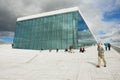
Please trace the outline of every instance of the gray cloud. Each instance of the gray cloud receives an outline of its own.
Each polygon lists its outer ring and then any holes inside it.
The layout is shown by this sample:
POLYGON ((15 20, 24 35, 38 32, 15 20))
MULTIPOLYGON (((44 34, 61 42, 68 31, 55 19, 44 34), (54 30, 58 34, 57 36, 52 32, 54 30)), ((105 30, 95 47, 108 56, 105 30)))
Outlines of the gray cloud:
POLYGON ((7 36, 14 36, 14 32, 10 31, 0 31, 0 36, 4 36, 2 35, 7 36))
POLYGON ((13 12, 8 9, 9 6, 7 6, 7 3, 3 3, 3 1, 0 1, 0 31, 14 31, 15 30, 15 26, 16 16, 13 15, 15 14, 11 13, 13 12), (6 5, 5 6, 5 4, 6 4, 6 5))
POLYGON ((25 16, 29 15, 36 14, 43 12, 45 12, 58 9, 66 8, 74 6, 77 6, 78 5, 80 1, 78 0, 74 1, 74 0, 69 1, 71 0, 0 0, 0 31, 13 31, 13 32, 15 31, 15 27, 16 19, 19 17, 25 16))
POLYGON ((68 0, 53 0, 53 2, 49 1, 51 2, 49 2, 45 4, 49 6, 44 6, 46 5, 43 6, 44 10, 44 11, 48 11, 60 9, 65 8, 76 6, 77 6, 81 3, 80 2, 79 0, 74 1, 76 0, 70 0, 72 1, 68 0))
POLYGON ((120 32, 119 30, 109 35, 101 36, 100 38, 102 42, 108 42, 115 43, 119 43, 120 41, 120 36, 119 38, 120 32))

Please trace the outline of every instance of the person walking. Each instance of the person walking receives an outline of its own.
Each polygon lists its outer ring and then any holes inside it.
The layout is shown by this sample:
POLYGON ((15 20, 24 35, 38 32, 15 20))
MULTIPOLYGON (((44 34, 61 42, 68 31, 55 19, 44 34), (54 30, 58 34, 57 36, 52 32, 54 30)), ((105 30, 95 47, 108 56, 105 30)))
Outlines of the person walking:
POLYGON ((104 43, 105 49, 107 52, 108 44, 107 43, 104 43))
POLYGON ((56 51, 57 53, 59 49, 56 49, 56 51))
POLYGON ((73 48, 74 50, 74 45, 72 45, 69 47, 70 53, 74 53, 73 48))
POLYGON ((79 52, 82 52, 83 51, 81 47, 79 52))
POLYGON ((83 52, 81 53, 85 52, 85 48, 80 48, 80 51, 78 52, 83 52))
POLYGON ((104 57, 104 50, 100 43, 97 44, 98 48, 97 46, 98 54, 98 64, 99 65, 95 66, 99 68, 101 63, 101 59, 102 61, 103 59, 104 67, 106 67, 106 61, 104 57))
POLYGON ((111 44, 109 43, 108 43, 108 48, 109 52, 111 48, 111 44))

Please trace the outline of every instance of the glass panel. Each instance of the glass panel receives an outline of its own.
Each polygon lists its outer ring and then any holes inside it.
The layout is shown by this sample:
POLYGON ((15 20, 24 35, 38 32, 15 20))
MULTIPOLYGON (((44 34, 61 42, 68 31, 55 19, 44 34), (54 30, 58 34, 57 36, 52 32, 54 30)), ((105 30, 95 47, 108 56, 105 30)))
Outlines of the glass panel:
POLYGON ((75 15, 78 15, 78 42, 79 46, 89 46, 95 44, 96 44, 96 42, 95 37, 94 39, 92 32, 91 34, 90 30, 81 16, 82 15, 77 14, 75 15))

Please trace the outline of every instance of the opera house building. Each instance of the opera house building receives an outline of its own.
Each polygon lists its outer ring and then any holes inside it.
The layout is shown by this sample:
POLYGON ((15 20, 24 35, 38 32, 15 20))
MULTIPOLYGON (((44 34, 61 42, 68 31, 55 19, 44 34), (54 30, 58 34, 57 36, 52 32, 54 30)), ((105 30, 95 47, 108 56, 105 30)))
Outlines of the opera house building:
POLYGON ((39 14, 22 17, 18 18, 16 24, 16 29, 14 38, 13 43, 15 45, 11 46, 14 48, 23 49, 33 49, 37 50, 44 49, 44 50, 51 49, 68 49, 70 45, 74 45, 75 50, 76 49, 82 46, 88 46, 92 45, 96 43, 96 41, 93 34, 92 33, 89 27, 86 23, 78 7, 72 7, 74 8, 69 8, 57 10, 55 11, 47 12, 39 14))

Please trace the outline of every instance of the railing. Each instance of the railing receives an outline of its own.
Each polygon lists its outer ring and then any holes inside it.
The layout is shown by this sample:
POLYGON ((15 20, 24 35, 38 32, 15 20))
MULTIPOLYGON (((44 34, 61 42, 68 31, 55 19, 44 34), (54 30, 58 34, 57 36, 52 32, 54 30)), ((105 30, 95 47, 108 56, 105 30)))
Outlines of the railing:
POLYGON ((120 48, 116 46, 112 45, 112 48, 118 52, 119 54, 120 52, 120 48))

